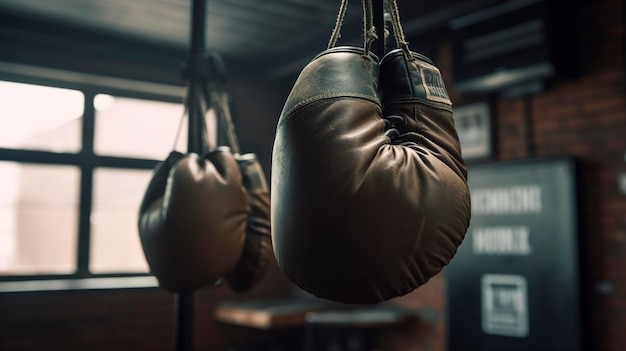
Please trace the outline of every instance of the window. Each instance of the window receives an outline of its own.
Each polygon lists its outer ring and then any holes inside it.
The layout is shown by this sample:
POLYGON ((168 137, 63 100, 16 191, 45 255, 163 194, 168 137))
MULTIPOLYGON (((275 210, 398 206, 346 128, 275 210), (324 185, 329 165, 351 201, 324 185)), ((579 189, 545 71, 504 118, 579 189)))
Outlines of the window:
POLYGON ((78 205, 79 169, 73 166, 56 166, 23 164, 12 162, 0 162, 0 248, 0 274, 36 274, 73 273, 76 268, 75 264, 78 227, 78 205))
POLYGON ((148 170, 124 170, 104 168, 95 169, 94 178, 93 204, 90 225, 91 223, 90 271, 94 273, 143 272, 148 272, 148 267, 144 258, 141 245, 137 231, 138 209, 146 186, 150 180, 152 172, 148 170))
MULTIPOLYGON (((151 277, 142 250, 137 227, 138 208, 155 165, 173 149, 184 150, 187 142, 186 123, 181 123, 183 113, 182 98, 175 96, 144 97, 141 92, 125 92, 121 89, 112 95, 91 87, 66 88, 0 81, 0 285, 20 283, 48 282, 52 289, 79 287, 127 287, 136 285, 119 279, 132 278, 142 286, 154 286, 156 281, 151 277)), ((31 284, 29 290, 43 290, 31 284)))
POLYGON ((126 157, 133 157, 157 159, 165 159, 174 146, 180 151, 185 149, 187 137, 187 124, 185 119, 180 123, 183 110, 180 104, 116 97, 108 95, 98 94, 94 100, 96 110, 95 117, 95 143, 94 147, 96 154, 126 157))
POLYGON ((76 152, 80 151, 81 128, 80 119, 84 110, 84 95, 80 91, 18 83, 0 81, 0 147, 27 149, 37 149, 58 152, 76 152))

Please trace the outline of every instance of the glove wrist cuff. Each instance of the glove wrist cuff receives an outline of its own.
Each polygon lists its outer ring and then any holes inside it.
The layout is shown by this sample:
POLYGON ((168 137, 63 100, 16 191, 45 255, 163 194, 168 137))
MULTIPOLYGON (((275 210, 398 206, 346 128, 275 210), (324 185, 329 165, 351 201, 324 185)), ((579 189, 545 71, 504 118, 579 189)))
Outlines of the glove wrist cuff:
POLYGON ((414 99, 429 102, 440 103, 451 106, 451 102, 439 70, 428 57, 411 51, 412 56, 412 60, 407 60, 402 49, 391 50, 382 60, 380 67, 382 102, 386 106, 396 101, 405 101, 414 99))

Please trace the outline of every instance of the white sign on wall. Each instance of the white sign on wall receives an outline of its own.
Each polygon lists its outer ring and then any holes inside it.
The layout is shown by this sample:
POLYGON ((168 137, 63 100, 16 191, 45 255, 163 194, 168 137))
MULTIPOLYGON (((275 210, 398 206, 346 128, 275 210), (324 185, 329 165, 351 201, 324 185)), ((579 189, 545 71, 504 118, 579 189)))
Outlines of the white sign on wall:
POLYGON ((527 282, 525 276, 517 275, 486 274, 481 277, 481 289, 482 311, 481 315, 483 332, 487 334, 517 337, 526 337, 529 333, 528 310, 528 301, 527 282))
POLYGON ((489 158, 492 154, 492 131, 490 107, 486 102, 479 102, 461 106, 455 106, 453 112, 453 117, 455 121, 455 125, 459 138, 464 159, 469 160, 489 158))

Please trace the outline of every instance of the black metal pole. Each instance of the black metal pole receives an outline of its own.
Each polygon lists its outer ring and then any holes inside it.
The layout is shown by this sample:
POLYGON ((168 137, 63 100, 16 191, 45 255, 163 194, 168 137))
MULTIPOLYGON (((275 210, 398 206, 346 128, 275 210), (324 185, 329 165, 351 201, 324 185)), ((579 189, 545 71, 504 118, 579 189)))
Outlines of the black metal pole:
POLYGON ((190 44, 190 56, 195 56, 204 53, 205 49, 206 18, 206 0, 193 0, 191 11, 191 21, 190 44))
MULTIPOLYGON (((188 61, 186 65, 188 82, 188 138, 188 152, 201 154, 205 151, 204 128, 204 113, 198 99, 204 98, 201 95, 199 79, 196 72, 201 56, 205 50, 206 16, 206 0, 192 0, 191 12, 190 47, 188 61)), ((175 319, 175 343, 176 351, 191 351, 193 348, 194 315, 193 302, 193 292, 175 294, 174 298, 176 318, 175 319)))
POLYGON ((176 319, 175 323, 176 327, 175 333, 176 337, 176 351, 191 351, 193 348, 193 293, 181 293, 174 296, 176 312, 176 319))
POLYGON ((376 29, 378 39, 372 42, 371 51, 381 59, 385 53, 385 48, 384 41, 385 43, 384 33, 385 29, 384 12, 384 4, 385 0, 373 0, 372 6, 373 14, 373 24, 376 29))
POLYGON ((203 98, 199 89, 200 85, 197 70, 202 56, 205 50, 206 10, 206 0, 193 0, 191 12, 190 50, 187 65, 187 69, 188 85, 189 89, 188 94, 188 111, 189 115, 188 136, 188 151, 201 154, 205 151, 204 132, 204 111, 201 111, 201 107, 198 99, 203 98))

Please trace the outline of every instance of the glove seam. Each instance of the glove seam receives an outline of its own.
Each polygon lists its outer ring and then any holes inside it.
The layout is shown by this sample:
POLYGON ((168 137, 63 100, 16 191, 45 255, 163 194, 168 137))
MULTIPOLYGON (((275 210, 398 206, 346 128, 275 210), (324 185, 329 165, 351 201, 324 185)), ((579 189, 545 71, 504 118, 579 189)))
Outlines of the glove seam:
POLYGON ((335 98, 345 99, 346 98, 359 98, 370 101, 374 103, 380 107, 380 102, 374 96, 368 95, 355 93, 335 92, 337 93, 323 94, 319 94, 301 101, 295 105, 284 114, 284 116, 288 116, 294 113, 298 110, 312 103, 316 102, 320 102, 323 100, 329 100, 335 98))
POLYGON ((412 97, 408 98, 397 98, 383 103, 384 107, 387 107, 391 105, 398 104, 411 103, 411 102, 423 104, 427 105, 431 107, 447 111, 452 111, 452 106, 444 103, 437 102, 433 102, 422 98, 416 97, 412 97))

